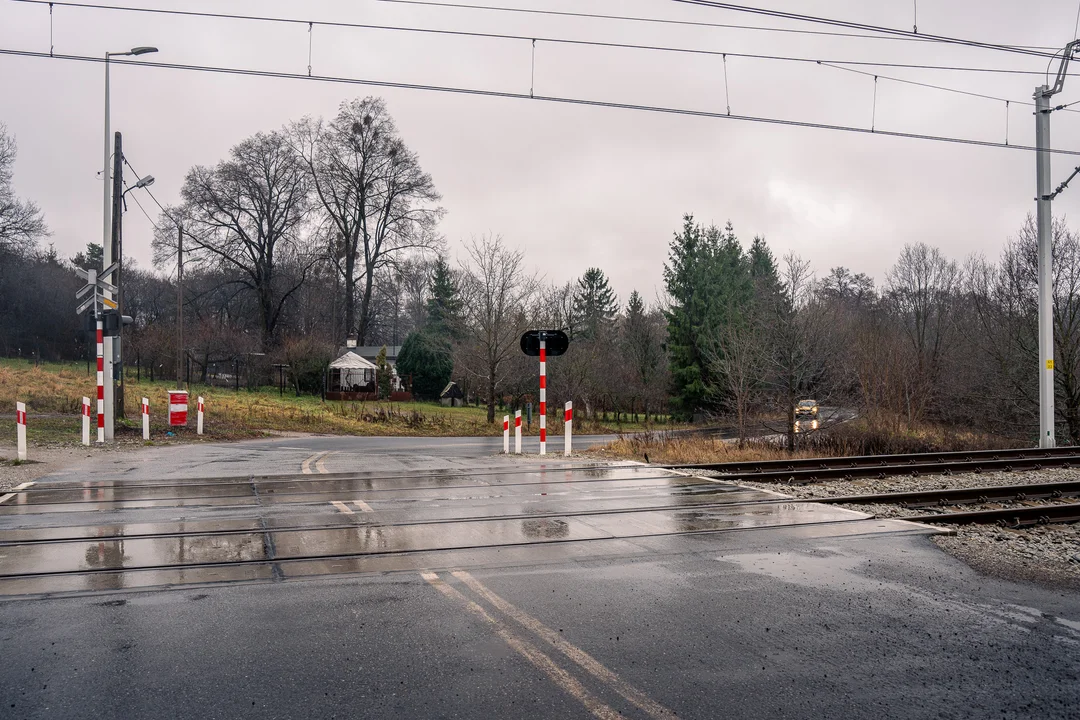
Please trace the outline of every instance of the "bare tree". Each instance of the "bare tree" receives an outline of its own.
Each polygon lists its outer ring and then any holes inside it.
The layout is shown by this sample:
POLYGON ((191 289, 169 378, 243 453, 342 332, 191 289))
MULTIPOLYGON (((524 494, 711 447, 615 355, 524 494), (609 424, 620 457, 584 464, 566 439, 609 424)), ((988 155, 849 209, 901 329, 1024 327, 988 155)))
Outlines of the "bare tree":
POLYGON ((0 122, 0 257, 6 254, 23 254, 33 249, 38 240, 49 235, 40 210, 35 203, 18 199, 12 186, 13 172, 17 151, 15 139, 7 133, 6 127, 0 122))
POLYGON ((795 405, 803 397, 812 393, 820 403, 829 400, 829 360, 835 353, 829 342, 830 335, 826 331, 830 321, 829 308, 814 297, 814 284, 809 262, 790 252, 784 258, 779 274, 780 286, 769 306, 768 330, 769 343, 765 376, 777 409, 782 410, 786 421, 783 430, 788 451, 794 451, 796 438, 795 405))
POLYGON ((263 352, 270 350, 286 302, 301 286, 315 260, 305 242, 308 238, 302 231, 309 207, 307 175, 299 158, 280 132, 256 134, 232 148, 229 158, 212 168, 196 166, 189 171, 181 192, 183 205, 162 225, 171 229, 155 237, 155 254, 159 261, 175 253, 176 241, 172 217, 184 218, 185 251, 192 262, 205 266, 220 268, 231 280, 251 290, 257 298, 263 352))
POLYGON ((480 381, 486 393, 488 423, 495 421, 496 393, 507 379, 508 360, 519 351, 519 336, 527 328, 528 310, 537 286, 536 277, 525 270, 523 251, 506 249, 500 236, 485 236, 466 243, 467 261, 462 264, 462 292, 466 325, 466 337, 462 347, 468 371, 480 381))
POLYGON ((767 337, 757 313, 751 312, 744 321, 713 329, 709 332, 705 345, 705 360, 710 365, 711 375, 717 379, 708 389, 714 394, 724 399, 736 416, 739 448, 744 447, 747 435, 747 425, 754 397, 761 387, 768 359, 767 337))
POLYGON ((410 250, 437 250, 442 243, 434 228, 443 211, 434 205, 440 198, 429 175, 422 171, 418 158, 403 142, 382 98, 369 97, 341 103, 338 115, 330 122, 308 118, 292 125, 288 134, 307 170, 329 231, 330 256, 344 282, 345 327, 348 333, 356 332, 362 345, 371 331, 376 278, 380 270, 410 250))
POLYGON ((910 422, 922 418, 934 399, 939 387, 943 362, 955 334, 955 327, 951 315, 959 289, 960 273, 956 263, 944 257, 940 251, 923 243, 905 245, 892 269, 887 274, 887 299, 914 354, 915 368, 907 405, 907 415, 910 422))

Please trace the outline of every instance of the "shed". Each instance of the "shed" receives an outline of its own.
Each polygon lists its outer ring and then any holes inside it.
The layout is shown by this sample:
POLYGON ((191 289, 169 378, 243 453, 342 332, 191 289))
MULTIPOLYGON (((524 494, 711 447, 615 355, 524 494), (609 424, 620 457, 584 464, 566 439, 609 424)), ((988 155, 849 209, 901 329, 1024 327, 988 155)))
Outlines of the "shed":
POLYGON ((459 386, 454 382, 450 382, 440 394, 440 403, 445 406, 458 407, 462 406, 464 398, 464 394, 459 386))

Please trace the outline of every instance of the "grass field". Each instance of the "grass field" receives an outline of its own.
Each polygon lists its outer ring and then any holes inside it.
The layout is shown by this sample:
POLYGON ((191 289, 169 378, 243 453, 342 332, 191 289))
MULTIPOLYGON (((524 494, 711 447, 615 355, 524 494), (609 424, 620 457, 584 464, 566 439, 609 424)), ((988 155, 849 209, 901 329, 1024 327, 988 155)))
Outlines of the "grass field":
POLYGON ((587 454, 610 459, 648 460, 654 463, 679 464, 739 462, 819 457, 831 457, 992 449, 1031 446, 1030 439, 1001 436, 979 431, 940 427, 927 423, 914 426, 905 424, 883 427, 864 418, 858 418, 823 431, 799 437, 795 452, 790 454, 779 438, 750 440, 741 448, 733 441, 710 437, 680 435, 664 432, 650 432, 622 436, 613 443, 588 450, 587 454))
MULTIPOLYGON (((498 413, 496 424, 487 424, 485 407, 448 408, 437 403, 329 402, 313 396, 280 395, 276 387, 250 391, 194 385, 190 388, 188 428, 173 437, 194 437, 194 410, 197 396, 205 397, 206 413, 205 433, 208 439, 242 439, 284 432, 298 432, 345 435, 418 436, 482 436, 501 435, 503 411, 498 413)), ((0 443, 13 444, 15 435, 14 414, 16 401, 26 402, 28 415, 28 439, 33 444, 80 442, 81 432, 80 410, 82 397, 96 398, 95 375, 82 363, 43 363, 36 366, 24 360, 0 359, 0 418, 12 418, 0 422, 0 443)), ((167 421, 168 393, 174 382, 140 380, 127 376, 125 404, 127 420, 116 420, 116 438, 141 442, 140 398, 148 397, 151 407, 151 438, 156 441, 169 440, 167 421)), ((631 432, 650 429, 642 423, 619 423, 587 420, 579 413, 575 420, 575 433, 608 433, 631 432)), ((553 435, 563 434, 562 415, 548 418, 548 430, 553 435)), ((538 421, 534 416, 532 426, 524 431, 528 435, 538 435, 538 421)))

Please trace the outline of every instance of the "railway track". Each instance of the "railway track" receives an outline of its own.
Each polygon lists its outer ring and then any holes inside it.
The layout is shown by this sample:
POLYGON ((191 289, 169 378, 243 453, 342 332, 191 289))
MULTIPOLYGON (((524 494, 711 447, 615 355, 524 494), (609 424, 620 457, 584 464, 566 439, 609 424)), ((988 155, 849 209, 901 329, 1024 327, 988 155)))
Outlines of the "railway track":
MULTIPOLYGON (((806 485, 831 480, 878 479, 891 477, 993 472, 1012 472, 1059 468, 1080 467, 1080 446, 1048 449, 1021 449, 800 459, 770 461, 676 465, 666 467, 688 471, 707 471, 728 482, 748 481, 792 485, 806 485)), ((1064 498, 1080 498, 1080 481, 1019 484, 818 497, 803 497, 796 501, 846 505, 895 505, 904 509, 960 507, 967 505, 1010 504, 1015 506, 903 515, 905 519, 923 522, 952 524, 987 523, 1016 527, 1050 523, 1068 523, 1080 521, 1080 502, 1061 502, 1064 498)))
POLYGON ((747 462, 665 465, 660 467, 690 471, 709 471, 718 473, 725 480, 735 482, 746 480, 792 484, 808 484, 827 480, 867 478, 883 478, 892 476, 945 475, 956 473, 976 473, 996 471, 1019 471, 1058 468, 1080 467, 1080 447, 1071 446, 1051 449, 1022 449, 843 457, 747 462))
POLYGON ((839 496, 805 499, 809 501, 830 504, 848 504, 865 505, 888 504, 910 509, 997 503, 1034 503, 1023 507, 999 508, 943 512, 904 516, 904 519, 927 523, 966 524, 973 523, 1020 527, 1040 524, 1080 522, 1080 503, 1063 503, 1045 502, 1080 497, 1080 481, 1068 481, 997 486, 839 496))

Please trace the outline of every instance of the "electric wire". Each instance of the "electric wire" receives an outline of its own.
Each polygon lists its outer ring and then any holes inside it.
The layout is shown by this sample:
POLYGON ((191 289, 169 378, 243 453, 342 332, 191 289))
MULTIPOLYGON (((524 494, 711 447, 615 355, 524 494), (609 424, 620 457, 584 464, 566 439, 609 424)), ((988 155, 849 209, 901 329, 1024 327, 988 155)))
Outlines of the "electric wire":
POLYGON ((770 9, 720 2, 716 0, 668 0, 675 3, 705 8, 760 15, 773 18, 803 22, 903 37, 916 37, 941 43, 1041 57, 1052 57, 1051 53, 1020 46, 991 43, 941 35, 932 35, 876 25, 770 9))
MULTIPOLYGON (((713 50, 571 39, 552 37, 532 37, 499 33, 489 33, 336 22, 328 22, 292 18, 216 13, 180 10, 127 7, 98 4, 63 2, 52 0, 13 0, 17 2, 49 5, 51 15, 53 5, 99 10, 111 10, 197 17, 202 18, 238 20, 306 25, 308 37, 308 75, 312 75, 311 68, 313 26, 319 24, 340 27, 442 34, 481 38, 526 41, 531 43, 530 89, 534 86, 535 70, 535 46, 537 41, 561 44, 693 54, 722 57, 725 65, 727 56, 751 59, 809 63, 858 72, 849 68, 839 67, 845 65, 898 68, 1040 75, 1039 71, 900 63, 889 63, 865 61, 825 60, 799 57, 744 53, 731 53, 713 50)), ((1005 99, 939 85, 886 76, 881 76, 896 82, 949 92, 1001 101, 1005 99)), ((1019 104, 1034 105, 1021 101, 1010 101, 1019 104)), ((54 54, 50 37, 50 55, 54 54)))
POLYGON ((320 25, 331 27, 444 35, 475 38, 558 44, 711 56, 725 55, 742 58, 806 63, 829 62, 834 64, 946 71, 1032 75, 1043 75, 1041 71, 1010 68, 995 68, 917 63, 905 63, 831 59, 826 61, 808 57, 745 53, 735 53, 716 50, 636 43, 627 43, 540 36, 415 27, 409 26, 313 20, 309 19, 156 8, 129 7, 100 4, 60 2, 45 0, 10 0, 19 3, 56 5, 72 8, 182 16, 210 19, 247 21, 304 25, 309 28, 309 56, 310 60, 310 27, 320 25))
MULTIPOLYGON (((844 37, 879 40, 925 42, 935 42, 931 39, 914 36, 900 36, 835 32, 797 28, 784 28, 765 26, 755 26, 677 19, 552 10, 546 9, 510 7, 449 2, 436 2, 432 0, 374 0, 382 3, 456 9, 461 9, 537 15, 610 20, 698 27, 748 30, 835 37, 844 37)), ((1053 46, 1023 45, 1015 44, 1011 46, 1039 50, 1054 50, 1053 46)))
MULTIPOLYGON (((728 119, 774 125, 866 134, 872 134, 869 128, 759 116, 728 114, 721 112, 568 97, 536 95, 533 99, 524 93, 507 91, 333 76, 308 75, 278 71, 142 61, 137 59, 110 59, 112 63, 117 64, 207 73, 308 81, 434 92, 492 98, 530 100, 574 106, 615 109, 713 119, 728 119)), ((875 130, 872 135, 932 141, 980 147, 1033 151, 1038 149, 1028 145, 1008 145, 994 141, 897 131, 875 130)), ((104 63, 103 57, 68 55, 51 55, 41 52, 0 48, 0 55, 94 63, 104 63)), ((1080 156, 1080 150, 1059 149, 1044 150, 1049 153, 1070 156, 1080 156)))

